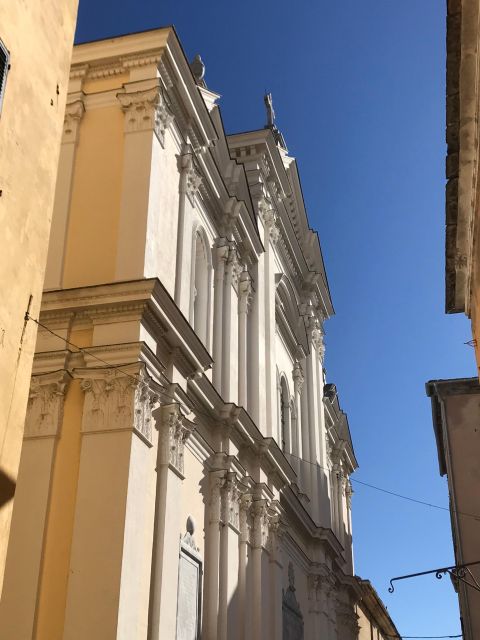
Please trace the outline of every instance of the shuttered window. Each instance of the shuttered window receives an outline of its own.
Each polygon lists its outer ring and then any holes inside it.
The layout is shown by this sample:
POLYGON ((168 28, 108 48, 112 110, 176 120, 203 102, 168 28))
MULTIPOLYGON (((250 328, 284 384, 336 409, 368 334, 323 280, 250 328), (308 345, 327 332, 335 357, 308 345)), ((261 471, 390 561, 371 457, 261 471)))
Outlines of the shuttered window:
POLYGON ((1 112, 2 106, 5 89, 6 83, 6 79, 9 67, 9 53, 1 40, 0 41, 0 114, 1 112))

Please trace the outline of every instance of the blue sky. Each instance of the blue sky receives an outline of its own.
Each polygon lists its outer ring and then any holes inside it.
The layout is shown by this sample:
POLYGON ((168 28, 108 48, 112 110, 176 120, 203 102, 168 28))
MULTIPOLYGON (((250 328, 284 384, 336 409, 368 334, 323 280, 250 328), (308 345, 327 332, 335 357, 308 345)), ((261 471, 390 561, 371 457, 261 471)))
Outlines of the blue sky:
MULTIPOLYGON (((425 397, 424 382, 432 378, 475 376, 474 352, 465 342, 472 338, 468 322, 463 316, 444 316, 444 210, 445 0, 341 0, 241 2, 174 0, 80 0, 77 42, 174 23, 189 58, 200 52, 205 63, 208 87, 222 94, 221 105, 226 130, 232 132, 261 128, 265 123, 263 96, 265 89, 273 93, 277 121, 292 155, 298 158, 311 225, 319 230, 336 314, 327 324, 327 377, 338 385, 342 407, 347 411, 359 464, 358 479, 440 505, 448 506, 446 479, 439 478, 429 400, 425 397)), ((453 563, 453 555, 448 513, 407 502, 356 484, 353 502, 356 572, 374 583, 402 635, 459 634, 457 600, 449 579, 437 580, 432 576, 399 583, 394 595, 387 594, 388 578, 453 563)))

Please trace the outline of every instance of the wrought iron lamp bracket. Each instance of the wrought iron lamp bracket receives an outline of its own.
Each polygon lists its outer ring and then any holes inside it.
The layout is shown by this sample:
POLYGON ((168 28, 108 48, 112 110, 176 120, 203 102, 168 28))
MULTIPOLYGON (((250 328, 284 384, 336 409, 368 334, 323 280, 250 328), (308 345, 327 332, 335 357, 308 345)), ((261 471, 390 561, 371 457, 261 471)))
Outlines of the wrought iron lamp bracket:
POLYGON ((459 581, 472 588, 480 592, 480 585, 473 575, 469 568, 469 567, 480 564, 480 560, 474 562, 444 567, 422 572, 397 577, 390 579, 390 586, 387 591, 392 594, 395 590, 392 582, 417 577, 430 574, 435 574, 436 579, 442 579, 444 575, 448 574, 453 581, 459 581), (469 579, 466 578, 468 574, 469 579))

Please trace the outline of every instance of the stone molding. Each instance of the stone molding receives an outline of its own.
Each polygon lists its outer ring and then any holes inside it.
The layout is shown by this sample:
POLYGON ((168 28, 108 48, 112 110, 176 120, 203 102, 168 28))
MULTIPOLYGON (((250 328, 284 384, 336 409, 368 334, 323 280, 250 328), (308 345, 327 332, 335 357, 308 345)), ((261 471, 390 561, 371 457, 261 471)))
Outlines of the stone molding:
POLYGON ((79 99, 66 105, 65 112, 62 143, 75 143, 77 140, 79 126, 85 112, 85 108, 83 100, 79 99))
POLYGON ((102 432, 124 430, 133 430, 150 446, 152 446, 152 412, 159 401, 159 396, 150 386, 148 378, 142 371, 131 374, 124 370, 114 367, 106 368, 75 370, 76 377, 81 378, 81 387, 85 394, 82 428, 82 433, 102 432))
POLYGON ((194 429, 194 425, 184 418, 179 403, 172 403, 160 407, 160 418, 157 423, 159 434, 159 448, 158 465, 167 465, 173 470, 183 477, 184 471, 184 450, 186 441, 194 429))
POLYGON ((165 137, 165 132, 173 120, 173 116, 170 112, 163 94, 157 85, 151 89, 129 93, 118 93, 117 98, 125 115, 125 133, 153 130, 163 148, 164 147, 165 137))
POLYGON ((53 437, 57 436, 62 423, 64 405, 64 401, 71 375, 64 370, 54 372, 41 375, 32 376, 28 401, 24 433, 24 438, 53 437))

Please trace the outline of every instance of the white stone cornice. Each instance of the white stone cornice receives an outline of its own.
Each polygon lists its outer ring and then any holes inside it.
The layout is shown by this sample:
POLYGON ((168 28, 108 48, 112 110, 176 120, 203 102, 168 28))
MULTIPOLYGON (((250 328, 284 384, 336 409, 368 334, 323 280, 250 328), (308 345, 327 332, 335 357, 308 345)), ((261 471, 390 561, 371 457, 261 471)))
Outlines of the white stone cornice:
POLYGON ((125 114, 125 131, 126 133, 150 130, 154 131, 162 146, 164 146, 164 140, 165 132, 172 121, 173 117, 170 112, 160 87, 156 86, 148 89, 130 93, 118 93, 117 97, 125 114))
POLYGON ((159 433, 159 448, 158 465, 167 465, 183 478, 184 468, 184 450, 186 441, 194 429, 194 425, 185 418, 178 403, 171 403, 173 404, 164 405, 159 409, 157 417, 157 426, 159 433))
POLYGON ((121 367, 110 367, 94 369, 75 369, 75 377, 81 378, 81 387, 85 394, 85 399, 82 426, 82 433, 86 434, 90 433, 123 430, 133 430, 147 445, 152 446, 152 412, 159 402, 159 397, 156 391, 152 388, 149 380, 138 365, 121 367))
POLYGON ((66 104, 65 112, 62 143, 75 143, 77 139, 78 130, 80 122, 83 117, 85 110, 83 99, 79 99, 66 104))
POLYGON ((64 401, 68 385, 71 379, 71 375, 65 369, 51 373, 32 376, 24 432, 24 438, 53 437, 57 435, 62 422, 64 401))

